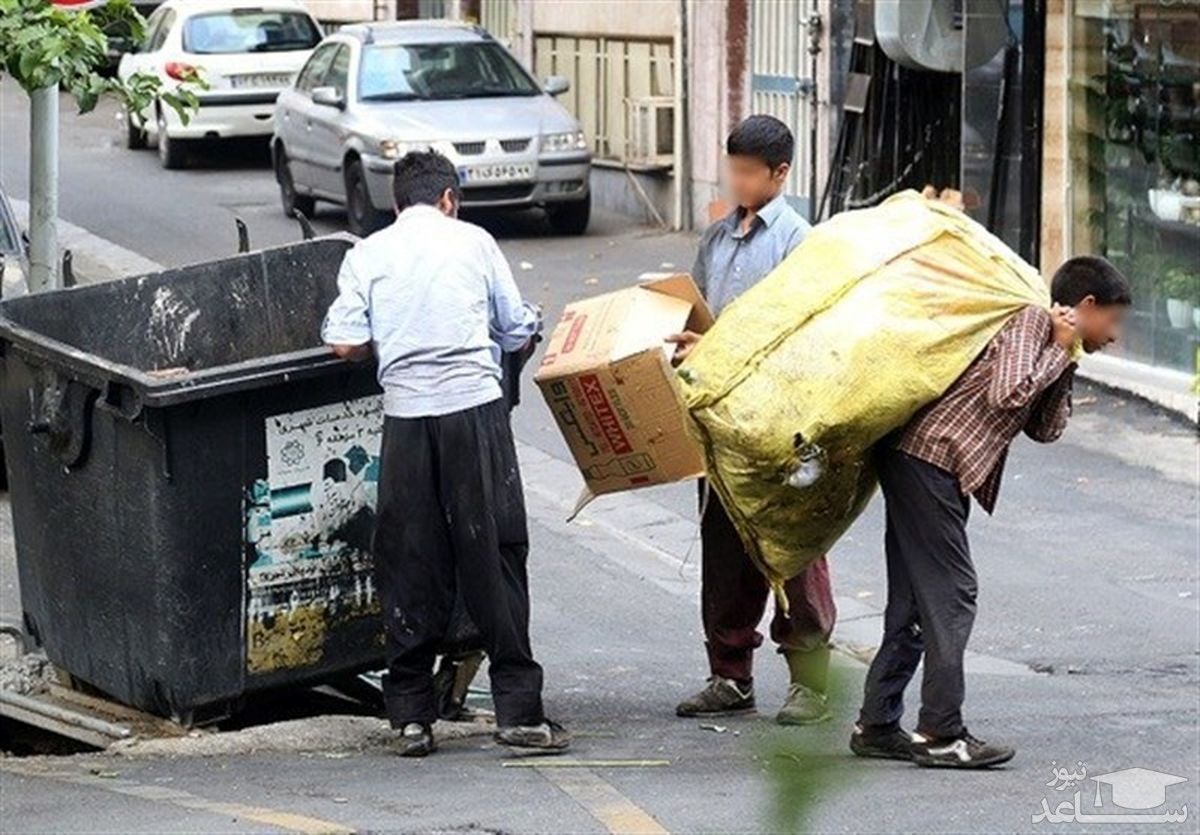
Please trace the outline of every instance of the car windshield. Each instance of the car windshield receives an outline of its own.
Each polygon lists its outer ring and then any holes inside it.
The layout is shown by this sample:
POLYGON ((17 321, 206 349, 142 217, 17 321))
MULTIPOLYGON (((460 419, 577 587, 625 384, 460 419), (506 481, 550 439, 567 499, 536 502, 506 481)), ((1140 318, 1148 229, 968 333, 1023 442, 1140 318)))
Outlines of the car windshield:
POLYGON ((444 44, 379 44, 366 46, 363 51, 359 74, 359 100, 366 101, 441 100, 538 95, 540 91, 535 82, 499 44, 488 42, 469 42, 444 44))
POLYGON ((191 17, 186 21, 183 32, 183 45, 186 52, 194 54, 223 54, 257 52, 294 51, 312 49, 321 39, 320 33, 310 17, 302 12, 264 10, 260 9, 237 9, 191 17))

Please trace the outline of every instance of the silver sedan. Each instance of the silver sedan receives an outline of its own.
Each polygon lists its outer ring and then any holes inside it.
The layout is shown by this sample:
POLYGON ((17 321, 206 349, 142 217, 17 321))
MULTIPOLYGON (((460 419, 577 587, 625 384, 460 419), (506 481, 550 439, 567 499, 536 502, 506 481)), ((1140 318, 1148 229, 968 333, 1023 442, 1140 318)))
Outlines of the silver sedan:
POLYGON ((348 26, 326 38, 276 104, 271 152, 285 212, 311 214, 317 199, 346 205, 350 229, 365 235, 386 223, 393 213, 392 176, 395 161, 410 150, 434 148, 449 158, 459 169, 465 207, 544 208, 557 232, 582 235, 590 218, 590 151, 577 121, 552 97, 566 91, 567 80, 553 76, 540 86, 502 45, 478 27, 440 22, 417 21, 348 26))

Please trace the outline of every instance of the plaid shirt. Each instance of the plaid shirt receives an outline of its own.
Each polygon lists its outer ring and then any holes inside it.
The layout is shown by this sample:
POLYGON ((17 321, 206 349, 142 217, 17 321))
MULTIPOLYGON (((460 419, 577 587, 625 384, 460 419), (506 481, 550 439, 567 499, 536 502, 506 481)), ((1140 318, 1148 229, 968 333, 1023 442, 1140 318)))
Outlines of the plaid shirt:
POLYGON ((972 495, 990 515, 995 506, 1007 453, 1012 440, 1023 430, 1033 440, 1047 444, 1061 437, 1071 410, 1070 396, 1075 366, 1068 351, 1052 340, 1052 320, 1047 310, 1032 305, 1011 318, 961 377, 938 399, 919 412, 900 433, 898 449, 956 475, 963 495, 972 495))

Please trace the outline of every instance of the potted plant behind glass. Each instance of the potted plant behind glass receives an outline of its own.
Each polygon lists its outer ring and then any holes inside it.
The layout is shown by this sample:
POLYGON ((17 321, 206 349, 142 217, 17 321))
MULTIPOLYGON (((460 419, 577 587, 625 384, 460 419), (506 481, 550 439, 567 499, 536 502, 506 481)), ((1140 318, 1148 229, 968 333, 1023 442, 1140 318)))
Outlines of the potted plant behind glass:
POLYGON ((1172 327, 1179 329, 1194 327, 1200 327, 1200 315, 1197 315, 1197 305, 1200 305, 1200 270, 1187 265, 1174 265, 1165 270, 1159 282, 1158 289, 1161 296, 1166 299, 1167 316, 1172 327))

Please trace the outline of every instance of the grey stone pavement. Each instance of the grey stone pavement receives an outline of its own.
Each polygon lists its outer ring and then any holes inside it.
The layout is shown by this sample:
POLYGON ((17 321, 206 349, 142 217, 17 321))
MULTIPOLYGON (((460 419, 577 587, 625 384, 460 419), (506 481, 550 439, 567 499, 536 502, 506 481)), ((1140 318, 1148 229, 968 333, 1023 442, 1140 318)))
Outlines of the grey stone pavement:
MULTIPOLYGON (((571 768, 513 762, 486 737, 450 727, 440 755, 422 762, 402 761, 386 753, 378 720, 321 718, 229 735, 228 743, 188 739, 105 754, 0 759, 0 817, 5 832, 785 832, 974 832, 1132 829, 1132 821, 1103 826, 1034 821, 1045 797, 1052 810, 1076 791, 1050 788, 1053 766, 1084 764, 1090 776, 1137 766, 1187 778, 1168 789, 1166 810, 1188 805, 1184 823, 1137 824, 1138 831, 1196 832, 1200 803, 1200 606, 1196 430, 1132 399, 1081 385, 1076 414, 1062 442, 1046 447, 1016 443, 996 517, 976 512, 970 526, 982 591, 969 668, 967 715, 973 733, 1017 746, 1019 755, 1007 768, 987 773, 936 773, 901 764, 855 760, 845 748, 869 654, 878 639, 884 588, 880 503, 876 501, 831 554, 840 610, 836 720, 811 730, 784 729, 770 721, 787 688, 783 664, 765 647, 755 670, 761 715, 720 721, 718 731, 672 716, 676 700, 702 684, 705 672, 697 606, 699 549, 693 486, 673 485, 599 499, 571 524, 564 521, 580 482, 538 392, 528 383, 515 420, 530 512, 534 646, 547 670, 547 706, 578 734, 571 768)), ((62 216, 82 231, 72 242, 88 254, 94 235, 118 247, 84 259, 96 279, 107 278, 122 250, 167 266, 202 260, 235 250, 234 214, 247 220, 255 247, 295 240, 299 231, 281 215, 265 155, 255 145, 205 147, 185 172, 162 172, 154 155, 119 149, 115 113, 106 106, 83 118, 63 109, 62 216)), ((601 213, 584 239, 556 238, 532 215, 478 219, 497 235, 523 290, 555 320, 567 300, 627 285, 642 271, 690 265, 695 237, 638 228, 601 213)), ((27 112, 19 92, 0 82, 0 177, 11 196, 25 196, 27 112)), ((0 505, 0 615, 19 612, 10 521, 0 505)), ((332 208, 318 218, 319 232, 344 228, 343 217, 332 208)), ((1095 782, 1079 786, 1088 811, 1095 782)))

